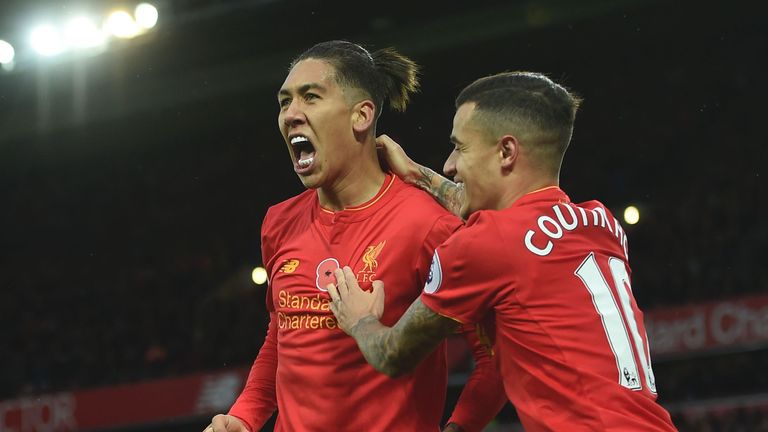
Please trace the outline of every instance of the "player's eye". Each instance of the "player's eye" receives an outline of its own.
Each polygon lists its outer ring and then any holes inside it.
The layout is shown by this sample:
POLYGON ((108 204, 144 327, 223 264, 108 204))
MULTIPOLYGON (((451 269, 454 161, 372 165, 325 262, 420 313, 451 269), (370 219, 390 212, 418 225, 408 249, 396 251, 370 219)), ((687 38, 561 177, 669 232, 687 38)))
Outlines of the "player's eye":
POLYGON ((319 96, 313 93, 306 93, 304 96, 305 100, 311 100, 318 99, 319 97, 319 96))
POLYGON ((291 99, 289 98, 281 98, 283 99, 279 99, 278 103, 281 108, 285 108, 289 106, 291 101, 291 99))

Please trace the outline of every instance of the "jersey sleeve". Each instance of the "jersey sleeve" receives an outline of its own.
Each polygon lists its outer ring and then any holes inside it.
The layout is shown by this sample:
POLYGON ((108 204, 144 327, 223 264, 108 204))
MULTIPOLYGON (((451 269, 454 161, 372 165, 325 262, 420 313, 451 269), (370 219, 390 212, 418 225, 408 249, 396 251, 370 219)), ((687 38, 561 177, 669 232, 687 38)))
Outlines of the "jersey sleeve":
MULTIPOLYGON (((267 272, 268 278, 268 287, 271 287, 271 281, 272 269, 274 265, 274 258, 277 241, 277 233, 278 229, 275 226, 274 219, 272 216, 272 208, 269 208, 264 218, 261 229, 261 250, 262 262, 267 272)), ((273 310, 270 300, 272 298, 267 296, 268 310, 273 310)))
MULTIPOLYGON (((458 424, 467 432, 479 432, 496 416, 503 405, 507 400, 499 373, 492 357, 490 347, 481 343, 474 326, 470 325, 464 325, 461 331, 473 353, 475 360, 475 366, 464 387, 449 421, 458 424)), ((428 269, 436 248, 462 227, 461 221, 453 215, 447 215, 438 219, 422 245, 419 269, 428 269)), ((419 274, 420 280, 429 282, 430 275, 435 276, 431 270, 419 274)))
POLYGON ((458 424, 466 432, 480 432, 498 413, 508 400, 503 387, 503 381, 496 366, 491 342, 482 336, 482 326, 478 325, 462 325, 461 331, 471 350, 475 361, 475 367, 466 382, 452 414, 448 422, 458 424))
MULTIPOLYGON (((267 308, 270 313, 270 320, 265 340, 250 370, 245 387, 231 408, 228 414, 239 418, 251 432, 259 430, 275 411, 277 406, 276 395, 277 345, 277 321, 272 303, 271 284, 271 279, 268 283, 266 302, 267 308)), ((263 261, 268 275, 272 274, 274 247, 274 237, 269 210, 262 224, 261 237, 262 263, 263 261)))
POLYGON ((419 254, 416 265, 417 265, 416 272, 419 283, 423 283, 428 277, 430 263, 433 255, 436 248, 445 241, 462 226, 462 221, 452 214, 445 214, 436 220, 421 243, 419 254))
POLYGON ((275 314, 271 312, 269 326, 265 340, 250 370, 245 387, 231 408, 228 414, 238 418, 245 424, 249 431, 254 432, 260 429, 275 411, 277 406, 276 393, 277 347, 276 335, 277 331, 275 314))
POLYGON ((490 216, 473 215, 467 226, 461 229, 435 250, 426 283, 420 298, 425 305, 437 313, 465 324, 479 322, 496 304, 500 295, 500 288, 505 285, 511 271, 500 265, 507 252, 500 243, 500 236, 490 216))

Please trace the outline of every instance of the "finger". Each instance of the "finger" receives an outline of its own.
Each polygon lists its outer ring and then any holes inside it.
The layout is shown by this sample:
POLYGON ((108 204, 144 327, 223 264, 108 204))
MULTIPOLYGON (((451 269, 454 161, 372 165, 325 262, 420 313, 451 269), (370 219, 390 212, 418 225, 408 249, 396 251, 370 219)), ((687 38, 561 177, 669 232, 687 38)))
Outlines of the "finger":
POLYGON ((374 299, 373 310, 376 316, 379 320, 383 315, 384 306, 385 302, 385 296, 384 283, 379 280, 375 280, 372 284, 372 292, 374 299))
POLYGON ((337 281, 336 288, 337 288, 340 299, 344 298, 348 295, 349 291, 345 277, 344 271, 340 268, 334 269, 334 274, 337 281))
POLYGON ((225 430, 228 431, 233 430, 231 431, 237 430, 236 426, 238 425, 235 422, 231 421, 231 417, 227 416, 225 417, 224 418, 224 422, 225 430))
POLYGON ((226 415, 219 414, 213 417, 212 422, 210 426, 210 432, 222 432, 226 431, 226 425, 225 421, 226 415))
POLYGON ((384 296, 384 284, 382 281, 378 280, 374 280, 372 283, 372 293, 377 296, 384 296))
POLYGON ((352 270, 348 265, 343 268, 343 273, 346 284, 348 291, 353 287, 359 289, 360 289, 355 275, 352 270))
POLYGON ((337 302, 341 301, 339 293, 335 284, 331 283, 326 286, 328 292, 329 292, 332 302, 337 302))
POLYGON ((405 153, 402 147, 398 142, 387 136, 385 141, 387 149, 395 153, 400 153, 404 155, 405 155, 405 153))
POLYGON ((339 315, 339 310, 337 305, 340 304, 335 301, 331 302, 330 301, 329 306, 331 311, 337 319, 338 321, 339 315))
POLYGON ((376 145, 378 148, 382 148, 386 149, 387 147, 391 146, 392 143, 396 143, 388 136, 389 135, 383 134, 376 138, 376 145))

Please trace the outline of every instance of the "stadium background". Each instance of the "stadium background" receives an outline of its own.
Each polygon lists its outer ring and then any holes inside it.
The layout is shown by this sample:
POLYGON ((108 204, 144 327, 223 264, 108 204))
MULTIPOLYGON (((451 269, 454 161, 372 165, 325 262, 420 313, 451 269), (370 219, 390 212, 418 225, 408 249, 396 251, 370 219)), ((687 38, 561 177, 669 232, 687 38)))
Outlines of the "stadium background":
MULTIPOLYGON (((265 328, 264 287, 251 282, 251 271, 259 262, 259 227, 267 207, 301 191, 276 127, 276 94, 291 58, 318 41, 344 37, 374 49, 392 45, 423 65, 423 88, 404 115, 385 113, 378 129, 401 141, 414 158, 439 170, 449 151, 448 139, 457 91, 476 78, 504 70, 539 70, 575 89, 585 99, 560 183, 575 201, 598 198, 618 214, 630 203, 641 209, 640 223, 627 226, 635 297, 648 315, 660 401, 671 410, 680 431, 768 431, 768 281, 760 252, 767 244, 764 126, 766 114, 766 28, 754 2, 671 2, 644 0, 559 0, 353 3, 310 0, 158 1, 159 22, 147 35, 113 43, 100 55, 23 60, 20 47, 15 68, 0 72, 0 431, 86 430, 152 431, 202 430, 211 414, 227 409, 262 341, 265 328)), ((66 16, 79 8, 98 10, 136 3, 3 0, 0 4, 0 39, 20 41, 35 16, 66 16)), ((471 366, 460 347, 453 350, 449 406, 471 366)), ((488 431, 519 430, 512 407, 507 407, 488 431)))

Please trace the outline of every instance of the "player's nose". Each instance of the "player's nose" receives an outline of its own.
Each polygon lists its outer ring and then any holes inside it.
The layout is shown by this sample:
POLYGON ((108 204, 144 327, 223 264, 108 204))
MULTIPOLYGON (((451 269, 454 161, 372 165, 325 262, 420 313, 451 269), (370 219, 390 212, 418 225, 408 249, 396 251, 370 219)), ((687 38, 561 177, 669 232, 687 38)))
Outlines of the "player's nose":
POLYGON ((449 177, 453 177, 457 174, 456 167, 456 160, 457 154, 456 150, 453 150, 447 159, 444 165, 443 170, 444 174, 449 177))
POLYGON ((297 103, 291 102, 290 104, 281 114, 283 124, 287 127, 292 127, 301 124, 303 124, 306 120, 304 113, 300 108, 297 103))

